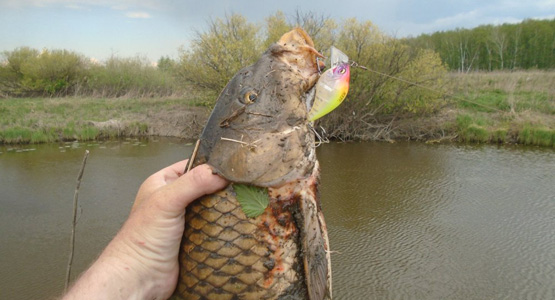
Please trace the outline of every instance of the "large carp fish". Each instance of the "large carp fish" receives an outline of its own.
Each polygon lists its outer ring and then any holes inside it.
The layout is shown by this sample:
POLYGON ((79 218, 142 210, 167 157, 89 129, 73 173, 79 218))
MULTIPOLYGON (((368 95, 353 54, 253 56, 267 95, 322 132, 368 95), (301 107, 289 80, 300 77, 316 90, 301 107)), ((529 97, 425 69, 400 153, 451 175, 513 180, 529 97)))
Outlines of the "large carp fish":
POLYGON ((322 55, 316 50, 310 37, 301 29, 295 29, 284 35, 264 53, 256 63, 239 71, 223 90, 197 144, 198 148, 190 162, 194 166, 208 162, 215 172, 232 183, 222 191, 198 199, 187 208, 185 228, 180 255, 180 275, 173 299, 328 299, 332 298, 330 252, 326 226, 319 201, 318 189, 319 167, 315 152, 315 139, 308 116, 315 93, 309 93, 320 77, 322 55), (261 214, 255 217, 248 217, 238 200, 238 186, 257 186, 267 192, 268 204, 261 214))

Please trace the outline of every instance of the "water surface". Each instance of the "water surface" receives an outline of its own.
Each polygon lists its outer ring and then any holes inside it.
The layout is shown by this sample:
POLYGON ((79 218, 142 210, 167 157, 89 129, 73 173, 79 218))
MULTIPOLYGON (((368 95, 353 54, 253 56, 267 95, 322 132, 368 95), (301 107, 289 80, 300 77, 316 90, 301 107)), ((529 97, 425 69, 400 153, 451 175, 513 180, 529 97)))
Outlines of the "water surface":
MULTIPOLYGON (((317 149, 322 168, 321 195, 332 247, 334 299, 554 299, 555 294, 555 153, 550 149, 485 146, 366 143, 354 144, 326 144, 317 149)), ((89 265, 117 231, 126 218, 138 187, 146 177, 161 168, 188 156, 193 147, 178 139, 156 139, 140 141, 131 140, 89 144, 62 144, 27 146, 20 148, 0 147, 0 299, 42 299, 59 295, 63 288, 68 255, 72 205, 75 182, 85 149, 91 150, 79 196, 82 210, 77 228, 74 274, 80 273, 89 265)))

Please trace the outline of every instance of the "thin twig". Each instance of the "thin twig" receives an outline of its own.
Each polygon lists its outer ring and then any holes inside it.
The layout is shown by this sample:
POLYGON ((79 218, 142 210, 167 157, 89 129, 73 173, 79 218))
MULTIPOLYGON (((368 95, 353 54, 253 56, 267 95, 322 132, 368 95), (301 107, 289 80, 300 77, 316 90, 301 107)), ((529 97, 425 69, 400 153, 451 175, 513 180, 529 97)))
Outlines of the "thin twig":
POLYGON ((193 165, 196 158, 197 153, 199 148, 200 143, 200 139, 198 139, 195 145, 195 147, 192 153, 190 158, 187 163, 184 172, 185 173, 189 172, 192 168, 193 165))
POLYGON ((73 213, 72 230, 70 242, 70 254, 68 263, 67 268, 66 276, 65 289, 67 291, 69 285, 72 265, 73 261, 74 254, 75 236, 75 230, 77 221, 78 199, 78 195, 82 177, 83 175, 87 159, 89 154, 89 150, 86 150, 85 153, 80 171, 77 178, 77 182, 73 202, 73 213))
POLYGON ((221 137, 220 139, 224 141, 226 141, 238 143, 242 145, 246 146, 251 150, 257 147, 256 143, 257 143, 261 140, 257 140, 251 143, 249 143, 239 140, 237 140, 229 138, 221 137))
POLYGON ((254 112, 247 112, 247 114, 254 115, 262 116, 267 117, 274 117, 271 115, 265 114, 254 112))

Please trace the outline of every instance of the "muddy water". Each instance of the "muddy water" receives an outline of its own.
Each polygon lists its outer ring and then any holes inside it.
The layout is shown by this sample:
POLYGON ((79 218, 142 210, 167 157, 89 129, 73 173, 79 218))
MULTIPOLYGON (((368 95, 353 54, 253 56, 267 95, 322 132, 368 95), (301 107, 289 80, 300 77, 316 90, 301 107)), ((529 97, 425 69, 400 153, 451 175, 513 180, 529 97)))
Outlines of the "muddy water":
MULTIPOLYGON (((473 146, 369 143, 365 144, 328 144, 317 149, 322 168, 322 199, 331 239, 335 299, 555 299, 555 153, 551 150, 516 147, 473 146)), ((77 229, 74 274, 84 270, 112 237, 126 218, 138 186, 151 173, 190 154, 191 146, 180 140, 163 139, 146 141, 127 140, 92 144, 71 144, 30 146, 19 148, 0 147, 0 299, 41 299, 53 297, 61 293, 66 269, 75 181, 85 148, 91 150, 80 193, 81 212, 77 229)))

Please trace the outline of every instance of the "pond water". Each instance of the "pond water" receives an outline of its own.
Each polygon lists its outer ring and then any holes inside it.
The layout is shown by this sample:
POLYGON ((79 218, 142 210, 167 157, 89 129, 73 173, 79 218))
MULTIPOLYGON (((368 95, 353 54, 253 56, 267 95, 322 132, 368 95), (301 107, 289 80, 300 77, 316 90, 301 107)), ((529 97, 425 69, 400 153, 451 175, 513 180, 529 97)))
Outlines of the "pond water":
MULTIPOLYGON (((453 145, 430 145, 414 143, 362 143, 342 144, 332 143, 318 147, 318 157, 322 166, 321 196, 330 236, 332 251, 334 299, 555 299, 555 152, 551 149, 509 147, 453 145)), ((77 227, 73 273, 75 278, 93 261, 126 219, 137 189, 146 177, 163 167, 189 156, 193 145, 177 139, 129 140, 88 144, 71 143, 13 147, 0 146, 0 299, 42 299, 55 297, 63 291, 69 248, 74 190, 85 149, 91 150, 79 195, 81 211, 77 227)))

